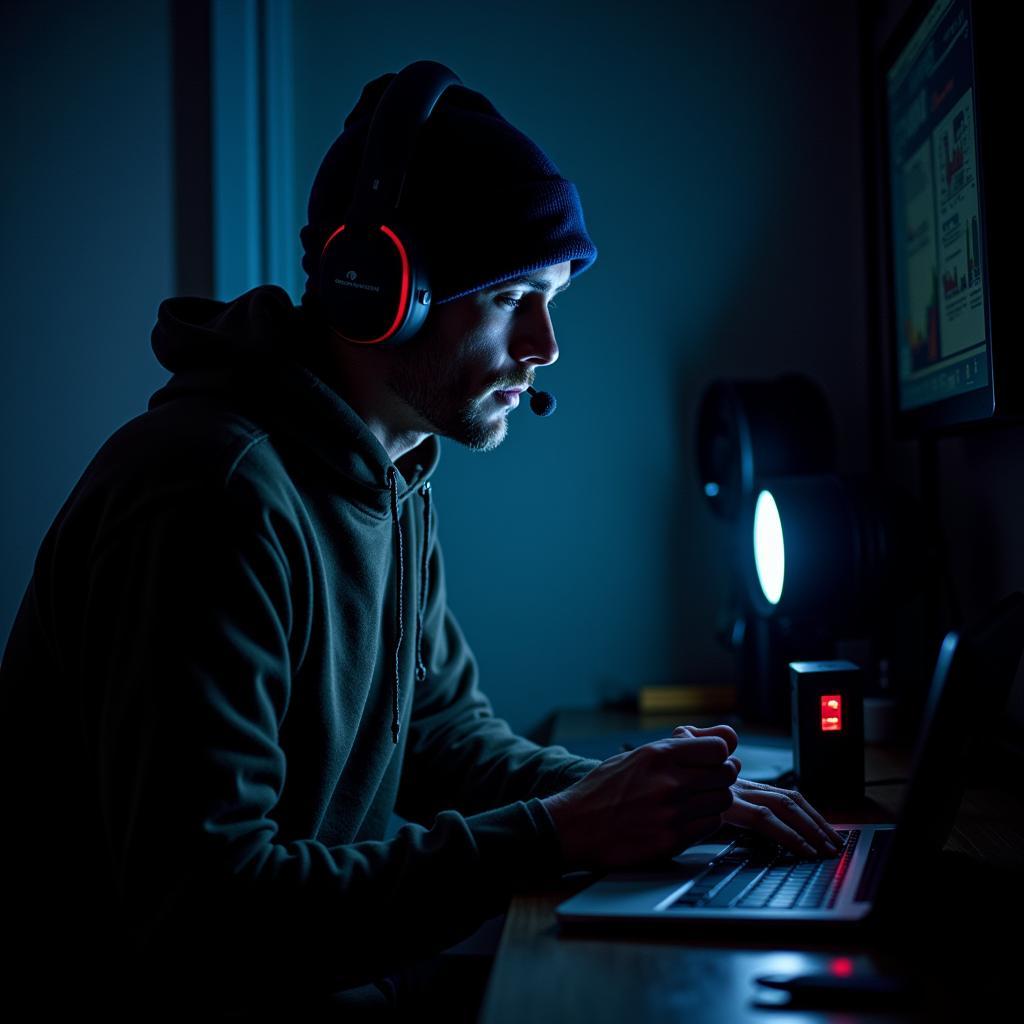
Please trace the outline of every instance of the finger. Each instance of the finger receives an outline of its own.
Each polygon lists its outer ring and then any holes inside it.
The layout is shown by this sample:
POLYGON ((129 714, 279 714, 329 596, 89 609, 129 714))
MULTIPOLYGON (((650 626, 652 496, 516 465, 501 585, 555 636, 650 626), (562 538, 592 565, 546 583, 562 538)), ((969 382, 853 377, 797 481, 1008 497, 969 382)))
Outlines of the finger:
POLYGON ((719 765, 691 767, 679 773, 677 785, 684 792, 699 792, 714 789, 730 788, 736 780, 738 775, 738 768, 732 763, 730 758, 719 765))
POLYGON ((724 739, 718 736, 691 737, 683 735, 655 742, 659 745, 664 745, 675 763, 699 765, 723 764, 730 752, 724 739))
POLYGON ((681 737, 696 738, 696 732, 694 731, 694 727, 684 726, 678 726, 673 729, 672 737, 681 737))
POLYGON ((767 805, 750 803, 746 798, 748 794, 744 791, 734 791, 733 805, 723 814, 723 821, 761 834, 777 842, 786 849, 801 856, 816 857, 818 853, 799 833, 777 817, 767 805))
POLYGON ((822 814, 807 801, 806 797, 796 789, 790 791, 793 798, 802 808, 830 838, 838 845, 842 846, 843 840, 839 834, 829 823, 822 814))
POLYGON ((728 786, 720 789, 688 794, 678 802, 678 820, 682 822, 690 821, 716 814, 722 815, 732 807, 736 796, 728 786))
POLYGON ((801 842, 807 844, 815 855, 833 855, 838 852, 829 833, 820 827, 812 816, 808 814, 796 799, 798 795, 773 787, 745 787, 741 785, 734 791, 747 803, 768 809, 771 816, 780 821, 792 832, 798 836, 801 842))
POLYGON ((782 794, 792 799, 796 804, 814 823, 817 828, 835 845, 841 847, 844 840, 828 822, 821 813, 814 808, 798 790, 787 790, 761 783, 756 783, 737 778, 737 782, 743 789, 766 790, 782 794))
POLYGON ((791 790, 790 794, 793 800, 815 825, 833 847, 842 848, 844 841, 839 834, 828 822, 806 799, 798 790, 791 790))
POLYGON ((717 735, 724 739, 728 745, 730 754, 736 750, 738 743, 738 735, 730 726, 723 724, 707 727, 698 727, 690 725, 676 727, 673 731, 673 735, 683 734, 684 731, 695 737, 717 735))

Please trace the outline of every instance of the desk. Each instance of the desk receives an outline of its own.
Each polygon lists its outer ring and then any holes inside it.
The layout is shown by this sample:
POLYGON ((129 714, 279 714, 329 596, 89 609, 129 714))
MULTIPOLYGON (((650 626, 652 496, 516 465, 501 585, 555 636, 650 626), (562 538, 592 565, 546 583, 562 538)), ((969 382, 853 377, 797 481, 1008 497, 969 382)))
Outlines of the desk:
MULTIPOLYGON (((904 922, 882 937, 777 945, 737 937, 736 941, 708 943, 617 930, 560 933, 553 909, 597 876, 578 872, 545 889, 519 895, 511 903, 480 1016, 480 1024, 574 1024, 690 1022, 701 1024, 742 1024, 771 1021, 775 1024, 967 1021, 980 1019, 982 1005, 998 1010, 1004 997, 1020 1002, 1013 985, 1019 973, 1018 942, 1008 934, 1005 941, 995 938, 998 905, 953 922, 948 913, 904 922), (799 1011, 761 1006, 756 975, 827 970, 839 957, 850 961, 854 968, 905 969, 926 980, 927 989, 912 1009, 886 1012, 799 1011)), ((1023 821, 1020 800, 990 791, 969 791, 946 851, 1019 873, 1022 865, 1019 843, 1005 841, 1023 821)), ((906 775, 912 758, 908 751, 867 748, 867 779, 906 775)), ((903 786, 875 788, 860 820, 895 820, 903 786)), ((571 728, 559 730, 557 720, 550 740, 572 747, 571 728)))

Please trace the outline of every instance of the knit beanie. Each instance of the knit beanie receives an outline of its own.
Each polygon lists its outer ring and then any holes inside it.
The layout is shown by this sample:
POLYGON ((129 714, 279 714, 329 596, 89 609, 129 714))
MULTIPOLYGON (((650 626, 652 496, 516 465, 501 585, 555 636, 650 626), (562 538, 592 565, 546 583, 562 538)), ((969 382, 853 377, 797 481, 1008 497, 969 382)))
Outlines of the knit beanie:
MULTIPOLYGON (((416 235, 428 270, 434 305, 442 304, 542 268, 570 261, 572 279, 590 267, 598 253, 587 233, 577 190, 532 141, 510 124, 482 94, 456 84, 446 90, 419 132, 398 208, 403 220, 416 235)), ((327 151, 315 178, 308 201, 308 223, 301 229, 302 265, 307 277, 302 306, 319 314, 317 279, 320 254, 332 232, 346 220, 373 114, 394 73, 388 73, 366 84, 357 104, 344 121, 344 130, 327 151)))

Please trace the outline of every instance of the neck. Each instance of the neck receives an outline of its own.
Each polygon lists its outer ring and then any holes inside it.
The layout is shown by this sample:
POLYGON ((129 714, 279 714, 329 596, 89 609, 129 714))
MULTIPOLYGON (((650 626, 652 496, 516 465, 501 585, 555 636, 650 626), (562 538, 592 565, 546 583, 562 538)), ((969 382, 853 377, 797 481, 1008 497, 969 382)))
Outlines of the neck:
POLYGON ((360 416, 394 463, 423 442, 432 432, 412 420, 419 419, 386 384, 381 365, 388 353, 350 344, 342 345, 329 329, 317 346, 314 369, 318 376, 360 416))

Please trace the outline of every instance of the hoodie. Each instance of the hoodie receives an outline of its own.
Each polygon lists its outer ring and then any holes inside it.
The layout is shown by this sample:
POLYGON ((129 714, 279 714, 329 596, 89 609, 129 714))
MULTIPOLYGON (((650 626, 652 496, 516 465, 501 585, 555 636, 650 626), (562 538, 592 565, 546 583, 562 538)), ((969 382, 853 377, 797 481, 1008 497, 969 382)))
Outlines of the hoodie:
POLYGON ((444 570, 431 484, 441 449, 433 435, 394 464, 367 425, 318 374, 315 336, 282 288, 262 285, 230 303, 187 297, 164 300, 152 337, 153 352, 172 375, 140 415, 114 433, 91 461, 44 538, 0 667, 5 778, 18 780, 6 814, 14 863, 6 875, 27 964, 54 963, 75 982, 75 1005, 164 1009, 179 1005, 224 1010, 361 985, 458 942, 503 908, 515 889, 558 876, 563 869, 556 830, 540 799, 571 785, 599 763, 515 736, 479 689, 476 662, 446 601, 444 570), (409 822, 385 839, 392 811, 409 822))

